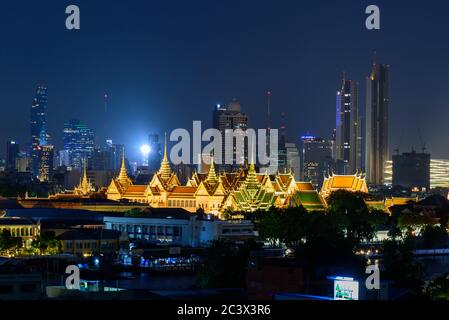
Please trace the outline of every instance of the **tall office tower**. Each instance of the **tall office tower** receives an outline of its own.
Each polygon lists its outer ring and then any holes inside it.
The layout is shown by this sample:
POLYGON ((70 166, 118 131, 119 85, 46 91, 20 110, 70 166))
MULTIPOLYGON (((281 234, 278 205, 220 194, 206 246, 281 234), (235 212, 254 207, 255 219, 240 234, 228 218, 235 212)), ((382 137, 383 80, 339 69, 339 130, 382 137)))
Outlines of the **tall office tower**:
POLYGON ((39 173, 39 146, 43 146, 47 144, 47 109, 48 95, 47 88, 41 85, 37 87, 35 96, 31 107, 30 118, 30 130, 31 138, 30 153, 32 160, 32 172, 33 176, 37 177, 39 173))
POLYGON ((161 144, 159 141, 159 135, 157 134, 150 134, 149 137, 149 142, 150 152, 148 156, 148 168, 149 172, 154 173, 159 169, 162 157, 162 149, 161 144))
POLYGON ((26 172, 30 172, 31 168, 31 159, 27 153, 28 152, 20 152, 16 160, 16 165, 15 165, 17 172, 23 173, 26 172))
POLYGON ((359 155, 359 143, 358 139, 359 135, 358 92, 358 83, 351 80, 347 80, 343 74, 343 76, 340 91, 337 92, 336 115, 336 134, 335 155, 335 159, 343 162, 344 164, 343 172, 337 172, 340 174, 354 174, 356 171, 361 169, 361 165, 359 155))
POLYGON ((430 154, 421 153, 417 153, 413 150, 412 152, 395 155, 393 157, 393 178, 392 180, 393 186, 400 186, 408 188, 417 188, 422 189, 423 187, 426 191, 430 191, 430 182, 431 164, 430 154))
POLYGON ((286 154, 286 169, 292 171, 294 175, 296 181, 300 181, 301 179, 300 155, 296 144, 294 143, 287 143, 285 144, 286 154))
MULTIPOLYGON (((226 130, 239 130, 246 131, 248 123, 248 116, 242 112, 240 102, 234 98, 228 106, 224 106, 218 105, 214 112, 214 118, 213 120, 214 128, 219 130, 222 135, 222 165, 217 166, 222 169, 228 169, 238 167, 240 162, 248 163, 248 152, 247 148, 248 144, 245 138, 245 149, 243 153, 244 159, 237 159, 237 151, 235 142, 230 140, 226 141, 225 136, 226 130), (226 153, 232 153, 233 157, 233 164, 225 165, 226 153)), ((196 157, 199 155, 192 155, 196 157)))
POLYGON ((94 149, 88 160, 88 168, 89 170, 98 171, 104 171, 106 167, 107 155, 106 151, 101 148, 94 148, 94 149))
POLYGON ((7 141, 6 150, 6 162, 5 164, 7 169, 15 170, 16 169, 16 160, 18 159, 20 152, 18 143, 14 141, 7 141))
POLYGON ((42 182, 48 182, 52 178, 53 170, 54 151, 54 147, 50 145, 46 145, 42 146, 38 146, 39 166, 39 170, 38 179, 42 182))
POLYGON ((333 170, 334 164, 332 156, 332 141, 327 140, 311 136, 301 136, 302 152, 302 157, 301 161, 302 165, 302 174, 301 178, 307 181, 311 181, 315 187, 320 187, 324 179, 324 176, 333 170))
POLYGON ((366 132, 365 138, 366 150, 365 155, 366 159, 365 168, 368 182, 375 185, 379 185, 383 184, 383 174, 385 165, 389 158, 389 104, 390 100, 389 91, 389 65, 379 64, 374 62, 371 74, 367 79, 366 112, 365 124, 366 132))
POLYGON ((267 91, 267 107, 266 126, 267 124, 266 133, 266 153, 269 154, 270 154, 270 141, 271 135, 270 137, 271 125, 271 103, 272 93, 271 91, 267 91))
POLYGON ((82 123, 78 120, 74 119, 64 124, 64 135, 63 139, 64 145, 64 150, 67 150, 69 153, 70 165, 78 169, 82 169, 83 165, 83 161, 91 156, 93 152, 94 148, 94 134, 92 130, 86 125, 82 123))
POLYGON ((70 165, 70 155, 69 150, 60 150, 59 153, 59 159, 58 166, 62 166, 69 167, 70 165))
POLYGON ((287 137, 286 132, 285 117, 285 113, 281 113, 281 124, 279 134, 280 132, 278 147, 278 169, 280 173, 285 172, 285 171, 290 169, 289 164, 288 166, 287 151, 287 137))
POLYGON ((109 170, 116 171, 120 170, 122 162, 123 151, 124 149, 124 145, 118 144, 114 144, 111 139, 106 141, 105 154, 105 170, 109 170))

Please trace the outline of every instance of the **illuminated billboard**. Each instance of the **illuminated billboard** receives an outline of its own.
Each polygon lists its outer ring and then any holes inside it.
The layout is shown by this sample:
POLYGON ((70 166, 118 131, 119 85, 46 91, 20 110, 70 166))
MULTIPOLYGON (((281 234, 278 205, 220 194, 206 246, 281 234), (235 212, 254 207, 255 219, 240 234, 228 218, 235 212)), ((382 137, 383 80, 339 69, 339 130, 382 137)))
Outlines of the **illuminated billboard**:
POLYGON ((359 282, 355 281, 351 278, 347 279, 335 279, 334 282, 334 300, 359 300, 359 282))

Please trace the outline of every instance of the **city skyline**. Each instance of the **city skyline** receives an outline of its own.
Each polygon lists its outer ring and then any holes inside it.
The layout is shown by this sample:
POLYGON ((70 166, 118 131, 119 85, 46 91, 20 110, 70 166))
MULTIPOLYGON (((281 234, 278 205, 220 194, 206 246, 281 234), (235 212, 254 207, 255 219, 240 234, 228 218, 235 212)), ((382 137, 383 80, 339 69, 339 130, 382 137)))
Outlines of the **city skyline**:
MULTIPOLYGON (((405 302, 449 300, 449 150, 446 141, 449 93, 449 43, 446 39, 446 14, 449 3, 381 0, 339 1, 211 0, 181 1, 42 0, 25 2, 0 2, 0 111, 0 301, 36 301, 51 311, 61 302, 114 301, 113 309, 132 310, 117 306, 124 301, 141 301, 145 312, 154 301, 165 316, 206 318, 242 316, 272 318, 290 305, 336 301, 382 301, 405 302)), ((338 310, 333 316, 354 315, 338 310)))
MULTIPOLYGON (((105 141, 104 123, 96 120, 105 113, 104 94, 108 94, 107 121, 112 141, 128 146, 130 158, 138 160, 140 147, 151 131, 161 133, 180 127, 188 127, 192 119, 201 120, 212 127, 209 117, 204 117, 216 103, 226 103, 235 97, 239 99, 250 120, 249 127, 266 127, 266 91, 271 90, 271 124, 280 125, 280 113, 285 111, 288 137, 298 143, 301 134, 309 132, 317 136, 330 137, 335 123, 335 92, 342 71, 346 71, 356 82, 363 83, 376 50, 379 62, 392 65, 391 112, 392 123, 390 151, 398 146, 404 151, 420 147, 421 141, 416 129, 420 127, 429 152, 436 158, 449 158, 449 152, 439 139, 443 135, 446 95, 443 88, 449 66, 442 58, 449 48, 438 40, 439 26, 438 18, 418 27, 411 23, 399 24, 395 20, 421 16, 419 8, 412 6, 405 8, 408 14, 404 15, 402 6, 381 1, 383 29, 371 33, 364 28, 364 6, 341 6, 327 2, 323 5, 287 3, 282 8, 266 0, 257 8, 250 4, 235 3, 213 7, 205 2, 204 13, 199 13, 182 3, 174 7, 157 4, 158 17, 140 1, 125 14, 121 4, 109 4, 99 9, 106 2, 90 3, 81 0, 83 28, 77 33, 67 33, 58 19, 57 8, 45 9, 33 4, 24 12, 16 4, 8 7, 9 15, 4 19, 7 24, 19 16, 34 23, 36 31, 48 37, 37 37, 24 25, 15 21, 15 33, 4 34, 6 50, 1 54, 0 65, 4 70, 0 78, 6 108, 0 124, 3 128, 0 138, 2 146, 9 140, 17 140, 22 147, 28 145, 27 135, 20 129, 26 126, 30 104, 37 84, 44 83, 48 89, 48 131, 59 150, 64 122, 76 117, 91 127, 101 140, 96 143, 105 141), (29 46, 39 43, 40 51, 23 51, 17 37, 29 46), (260 19, 272 21, 255 31, 250 26, 260 19), (335 23, 335 17, 347 10, 349 19, 335 23), (171 116, 189 109, 189 119, 171 116), (34 11, 38 17, 50 15, 49 20, 41 21, 29 16, 34 11), (195 23, 187 25, 181 14, 186 13, 195 23), (219 22, 231 17, 238 23, 224 25, 219 22), (408 34, 413 34, 423 45, 418 47, 408 34), (335 35, 339 33, 347 34, 342 44, 335 35), (202 23, 208 23, 210 31, 198 29, 202 23), (357 44, 351 44, 350 37, 361 39, 357 44), (156 34, 153 30, 156 26, 165 26, 156 34), (23 53, 17 58, 13 47, 23 53), (308 17, 308 13, 315 13, 318 19, 308 17), (117 18, 119 23, 111 23, 111 18, 117 18), (239 69, 242 76, 233 77, 239 69), (51 55, 45 46, 52 47, 51 55), (179 33, 181 26, 186 29, 179 33)), ((446 4, 434 4, 434 14, 443 14, 446 4)), ((361 86, 360 101, 364 101, 365 89, 361 86)), ((3 147, 0 156, 5 158, 3 147)))

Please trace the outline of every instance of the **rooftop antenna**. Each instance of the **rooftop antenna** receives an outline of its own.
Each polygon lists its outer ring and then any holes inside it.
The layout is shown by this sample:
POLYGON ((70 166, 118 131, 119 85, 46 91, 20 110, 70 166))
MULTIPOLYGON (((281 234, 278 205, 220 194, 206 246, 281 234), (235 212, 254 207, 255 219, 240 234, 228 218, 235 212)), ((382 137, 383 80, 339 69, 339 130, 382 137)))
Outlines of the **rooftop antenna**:
POLYGON ((271 134, 270 136, 271 128, 271 101, 272 91, 270 90, 268 90, 266 94, 267 94, 267 123, 266 142, 266 150, 269 154, 270 150, 270 142, 271 134))
POLYGON ((267 90, 267 127, 268 133, 271 129, 271 99, 272 93, 270 89, 268 92, 267 90))
POLYGON ((108 110, 109 95, 105 92, 103 97, 104 101, 104 108, 106 114, 108 110))
POLYGON ((107 133, 108 125, 107 116, 108 108, 109 96, 107 92, 105 92, 103 96, 104 108, 104 112, 105 112, 103 121, 104 129, 105 140, 108 140, 109 138, 107 133))

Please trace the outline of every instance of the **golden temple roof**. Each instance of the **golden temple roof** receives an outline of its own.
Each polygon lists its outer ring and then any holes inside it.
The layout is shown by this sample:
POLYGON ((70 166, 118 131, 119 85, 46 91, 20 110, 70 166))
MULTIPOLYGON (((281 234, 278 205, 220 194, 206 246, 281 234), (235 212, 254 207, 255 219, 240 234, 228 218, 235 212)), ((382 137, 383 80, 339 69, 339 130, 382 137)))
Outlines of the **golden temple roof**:
POLYGON ((346 190, 356 192, 361 192, 368 193, 368 189, 365 177, 362 175, 357 173, 353 175, 335 175, 331 174, 329 177, 325 177, 321 191, 322 195, 326 196, 330 193, 337 190, 346 190))
POLYGON ((192 195, 196 192, 197 188, 198 187, 196 187, 179 186, 175 187, 174 187, 172 191, 172 194, 187 194, 192 195))
POLYGON ((312 183, 310 182, 297 182, 296 185, 299 191, 315 191, 315 189, 312 183))
POLYGON ((127 188, 126 193, 142 193, 142 194, 146 191, 147 187, 146 185, 131 185, 127 188))

